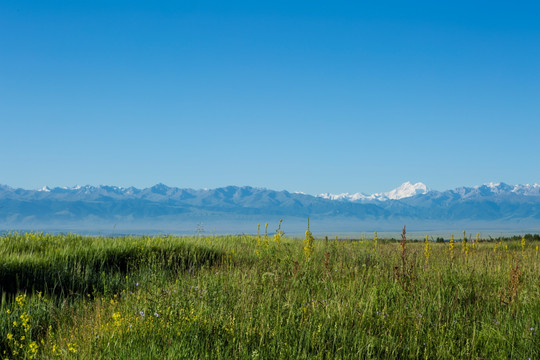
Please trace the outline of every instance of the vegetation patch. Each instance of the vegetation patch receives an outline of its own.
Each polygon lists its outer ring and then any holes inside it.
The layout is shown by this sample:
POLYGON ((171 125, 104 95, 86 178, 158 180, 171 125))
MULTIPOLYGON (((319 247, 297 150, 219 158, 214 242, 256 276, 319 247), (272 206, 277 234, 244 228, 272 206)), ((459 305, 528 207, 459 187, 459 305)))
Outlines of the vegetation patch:
POLYGON ((254 236, 138 237, 88 237, 72 234, 12 233, 0 237, 0 359, 58 358, 103 359, 161 358, 170 359, 292 359, 401 359, 406 358, 475 359, 498 358, 534 359, 540 357, 540 282, 538 240, 533 235, 512 239, 485 239, 456 236, 449 242, 427 240, 415 242, 407 241, 405 228, 400 242, 374 237, 368 240, 315 239, 309 229, 301 240, 286 238, 280 226, 271 237, 266 230, 254 236))

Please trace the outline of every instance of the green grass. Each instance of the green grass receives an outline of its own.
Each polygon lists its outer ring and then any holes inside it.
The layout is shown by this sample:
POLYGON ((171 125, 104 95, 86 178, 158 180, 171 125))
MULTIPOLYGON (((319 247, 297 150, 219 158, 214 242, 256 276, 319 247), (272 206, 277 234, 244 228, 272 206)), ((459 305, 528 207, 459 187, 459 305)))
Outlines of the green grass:
POLYGON ((303 359, 401 359, 405 358, 442 359, 540 359, 540 257, 536 241, 528 241, 523 249, 518 240, 501 243, 494 252, 496 242, 481 242, 465 254, 457 241, 452 259, 447 244, 431 243, 432 251, 426 263, 423 242, 408 242, 403 257, 399 242, 378 241, 376 248, 370 241, 315 241, 311 258, 306 260, 303 241, 283 238, 279 244, 270 239, 268 246, 251 236, 193 237, 87 237, 74 235, 8 234, 0 238, 0 358, 164 359, 303 359))

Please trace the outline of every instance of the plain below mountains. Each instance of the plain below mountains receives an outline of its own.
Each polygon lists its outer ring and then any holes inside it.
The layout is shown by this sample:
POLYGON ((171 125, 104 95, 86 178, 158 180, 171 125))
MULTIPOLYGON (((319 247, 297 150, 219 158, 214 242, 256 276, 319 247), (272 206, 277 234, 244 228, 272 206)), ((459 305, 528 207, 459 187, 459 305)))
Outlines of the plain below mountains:
POLYGON ((412 184, 408 182, 389 192, 374 194, 321 194, 316 196, 285 191, 276 191, 260 188, 232 186, 207 190, 182 189, 161 184, 143 189, 108 186, 77 186, 70 188, 44 188, 37 190, 29 190, 0 185, 0 228, 7 230, 37 230, 62 232, 77 231, 96 233, 110 233, 165 232, 192 233, 203 229, 207 232, 255 232, 258 223, 277 223, 282 217, 285 230, 294 233, 300 233, 305 229, 306 219, 310 217, 314 232, 322 233, 339 232, 398 231, 405 223, 411 230, 442 230, 467 228, 534 232, 540 230, 540 185, 509 185, 502 183, 460 188, 444 191, 433 191, 421 183, 412 184))

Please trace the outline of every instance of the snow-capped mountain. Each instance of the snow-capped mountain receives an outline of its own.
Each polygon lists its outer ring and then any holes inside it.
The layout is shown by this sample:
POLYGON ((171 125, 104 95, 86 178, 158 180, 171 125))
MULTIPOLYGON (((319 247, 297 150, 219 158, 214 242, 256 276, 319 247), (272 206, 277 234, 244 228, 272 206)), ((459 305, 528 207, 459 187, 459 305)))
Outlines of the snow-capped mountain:
POLYGON ((364 194, 359 192, 360 193, 348 194, 350 193, 335 194, 325 193, 317 195, 319 197, 332 200, 353 201, 370 201, 377 200, 375 201, 397 200, 406 198, 421 194, 428 193, 429 189, 426 185, 420 182, 413 184, 410 182, 405 182, 397 188, 387 192, 381 193, 376 193, 369 195, 364 194))
POLYGON ((488 187, 493 193, 501 193, 510 192, 518 195, 529 196, 540 196, 540 184, 536 184, 528 185, 530 184, 520 185, 508 185, 504 183, 489 183, 482 186, 488 187))
POLYGON ((140 228, 173 229, 184 226, 189 228, 202 221, 226 227, 230 231, 249 231, 255 224, 282 218, 290 224, 296 222, 300 231, 307 217, 329 229, 333 227, 338 231, 357 231, 360 224, 379 228, 400 228, 405 224, 413 224, 420 228, 430 226, 438 228, 446 224, 461 224, 468 225, 481 222, 487 227, 521 228, 526 225, 540 230, 540 184, 524 185, 510 185, 502 183, 492 183, 471 187, 463 187, 445 191, 430 190, 425 184, 406 182, 393 190, 369 195, 361 193, 349 194, 323 194, 314 196, 298 192, 276 191, 246 186, 242 187, 232 186, 214 189, 183 189, 159 184, 145 189, 105 186, 44 187, 38 190, 17 189, 0 184, 0 229, 42 229, 53 228, 60 231, 75 230, 83 228, 92 230, 99 226, 109 227, 121 222, 128 229, 140 228))

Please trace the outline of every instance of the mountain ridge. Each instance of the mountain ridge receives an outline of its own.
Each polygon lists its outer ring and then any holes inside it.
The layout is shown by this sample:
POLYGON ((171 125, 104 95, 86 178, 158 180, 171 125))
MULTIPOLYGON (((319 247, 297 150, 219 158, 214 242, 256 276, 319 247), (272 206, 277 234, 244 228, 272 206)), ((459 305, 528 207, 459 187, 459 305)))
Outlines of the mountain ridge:
MULTIPOLYGON (((298 191, 290 193, 319 197, 332 200, 348 200, 352 201, 363 200, 377 200, 381 201, 390 200, 398 200, 418 195, 423 195, 432 192, 440 193, 451 192, 469 193, 475 191, 489 190, 492 193, 503 193, 507 192, 515 193, 527 196, 540 196, 540 184, 536 183, 532 184, 524 184, 510 185, 503 182, 495 183, 491 182, 469 187, 464 186, 442 191, 432 190, 422 182, 412 183, 407 181, 396 188, 386 192, 369 194, 359 192, 351 194, 347 193, 334 194, 330 193, 324 193, 313 195, 298 191)), ((16 188, 6 185, 0 185, 0 190, 48 193, 54 193, 79 192, 90 193, 98 191, 106 191, 110 193, 125 194, 138 194, 145 191, 164 194, 171 192, 183 191, 190 192, 209 192, 221 189, 241 189, 277 191, 262 187, 242 186, 231 185, 212 189, 202 189, 171 187, 159 182, 158 184, 145 188, 128 187, 105 185, 77 185, 70 187, 54 187, 44 186, 38 189, 30 189, 16 188)), ((287 190, 280 190, 284 192, 289 193, 287 190)))
POLYGON ((213 189, 197 189, 170 187, 161 183, 147 188, 123 187, 104 185, 95 186, 91 185, 67 187, 45 187, 35 190, 28 190, 0 185, 0 226, 5 229, 22 228, 40 229, 55 226, 60 229, 77 228, 83 225, 91 229, 98 225, 121 222, 128 228, 149 226, 158 227, 190 226, 198 221, 213 223, 228 223, 232 229, 234 224, 249 224, 282 218, 301 223, 308 217, 326 224, 342 224, 343 228, 353 228, 359 224, 395 227, 410 222, 420 228, 432 224, 469 224, 477 222, 512 228, 525 226, 537 228, 540 223, 540 185, 510 185, 503 183, 489 183, 472 187, 463 187, 442 191, 431 190, 423 183, 406 182, 397 188, 387 192, 361 196, 327 194, 323 196, 245 186, 229 186, 213 189))

